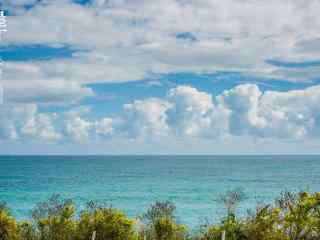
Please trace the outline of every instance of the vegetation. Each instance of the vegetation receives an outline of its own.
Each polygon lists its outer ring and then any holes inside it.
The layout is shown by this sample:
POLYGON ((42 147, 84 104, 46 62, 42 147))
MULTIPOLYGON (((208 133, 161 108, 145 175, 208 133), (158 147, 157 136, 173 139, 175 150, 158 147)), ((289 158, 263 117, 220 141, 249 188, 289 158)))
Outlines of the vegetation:
POLYGON ((175 205, 170 202, 157 202, 153 205, 140 217, 136 219, 130 219, 123 212, 108 205, 89 202, 80 214, 76 214, 76 207, 72 200, 63 199, 58 195, 54 195, 45 202, 39 203, 32 212, 30 221, 17 222, 10 212, 5 203, 0 203, 0 240, 128 240, 218 240, 222 239, 231 240, 320 240, 320 193, 311 193, 303 192, 296 194, 286 192, 282 194, 270 205, 259 206, 244 217, 237 217, 235 208, 246 198, 241 191, 233 191, 220 196, 217 200, 218 203, 223 203, 226 209, 226 215, 217 224, 207 224, 191 234, 187 227, 180 223, 175 216, 175 205))
POLYGON ((177 223, 174 213, 175 207, 173 203, 168 201, 164 202, 156 202, 153 206, 152 204, 150 208, 141 218, 145 224, 145 229, 142 234, 146 240, 181 240, 186 239, 187 230, 185 226, 177 223))

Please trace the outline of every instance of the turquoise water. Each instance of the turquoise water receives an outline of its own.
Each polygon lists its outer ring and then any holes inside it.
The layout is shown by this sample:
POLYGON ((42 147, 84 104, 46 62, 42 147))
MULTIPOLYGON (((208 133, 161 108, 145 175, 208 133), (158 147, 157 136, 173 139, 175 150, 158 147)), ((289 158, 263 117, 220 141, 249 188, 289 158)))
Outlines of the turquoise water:
POLYGON ((258 203, 270 203, 282 190, 303 190, 320 191, 320 156, 162 156, 72 156, 45 156, 1 156, 0 161, 0 201, 6 201, 13 211, 14 215, 20 219, 29 218, 30 209, 38 202, 45 199, 53 193, 59 193, 66 197, 74 198, 80 209, 87 200, 106 201, 116 207, 122 208, 129 215, 133 217, 143 213, 149 205, 157 200, 171 200, 177 205, 177 214, 181 221, 191 226, 196 226, 206 217, 212 220, 216 219, 224 213, 224 208, 214 200, 220 194, 233 189, 242 188, 248 198, 240 207, 240 214, 250 207, 254 207, 258 203))

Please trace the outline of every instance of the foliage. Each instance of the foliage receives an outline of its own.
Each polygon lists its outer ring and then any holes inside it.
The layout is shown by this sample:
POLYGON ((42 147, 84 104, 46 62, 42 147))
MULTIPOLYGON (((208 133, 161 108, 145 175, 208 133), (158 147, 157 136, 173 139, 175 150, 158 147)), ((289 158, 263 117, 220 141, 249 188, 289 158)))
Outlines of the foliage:
POLYGON ((77 218, 75 204, 70 200, 64 200, 58 195, 54 195, 47 201, 38 204, 32 212, 32 221, 17 222, 4 203, 0 203, 0 240, 90 240, 95 232, 95 240, 221 240, 224 235, 226 240, 320 240, 320 193, 312 193, 302 192, 295 194, 286 192, 281 194, 272 204, 257 207, 254 211, 248 212, 247 217, 236 217, 236 208, 244 198, 242 193, 229 192, 220 198, 220 203, 224 203, 228 211, 225 217, 215 224, 208 224, 201 227, 197 234, 188 234, 187 228, 178 222, 174 214, 175 208, 174 204, 170 202, 155 202, 141 218, 142 224, 138 220, 130 219, 121 211, 106 205, 90 202, 77 218))
POLYGON ((38 240, 38 235, 37 235, 35 227, 29 222, 25 221, 26 222, 21 222, 19 225, 20 235, 20 239, 25 240, 38 240))
POLYGON ((176 240, 185 239, 186 235, 186 227, 182 225, 177 223, 174 214, 176 207, 172 202, 167 201, 165 202, 157 202, 150 207, 146 213, 142 216, 142 220, 146 223, 146 227, 145 234, 147 239, 153 240, 176 240))
POLYGON ((48 201, 42 202, 38 204, 36 208, 32 212, 32 217, 37 227, 39 235, 39 240, 70 240, 74 238, 75 234, 76 227, 76 223, 74 220, 75 210, 75 206, 72 200, 65 200, 60 197, 60 195, 53 195, 48 201))
POLYGON ((147 224, 151 224, 155 223, 158 219, 163 218, 171 219, 175 219, 174 212, 176 208, 174 204, 172 202, 168 201, 162 202, 158 201, 150 207, 145 214, 143 214, 141 219, 147 223, 147 224))
POLYGON ((238 205, 247 198, 244 192, 240 189, 236 189, 236 190, 229 191, 224 194, 222 194, 215 200, 219 203, 223 203, 225 207, 227 210, 228 215, 235 215, 235 211, 238 205))
POLYGON ((15 219, 11 216, 10 212, 5 203, 0 203, 0 240, 17 240, 19 236, 19 232, 17 223, 15 219))
POLYGON ((87 204, 87 208, 81 213, 77 229, 77 240, 85 240, 90 239, 94 231, 96 232, 96 240, 102 240, 106 239, 111 240, 124 240, 122 239, 130 240, 135 238, 135 234, 133 230, 134 221, 126 217, 124 213, 114 208, 96 204, 92 202, 87 204))

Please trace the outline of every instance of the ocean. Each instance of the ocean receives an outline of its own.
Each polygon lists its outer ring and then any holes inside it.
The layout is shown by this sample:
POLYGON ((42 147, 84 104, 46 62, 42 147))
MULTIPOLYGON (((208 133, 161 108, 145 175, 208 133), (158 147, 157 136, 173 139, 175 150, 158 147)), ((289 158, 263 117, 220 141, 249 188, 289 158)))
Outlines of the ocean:
POLYGON ((193 227, 197 226, 206 220, 215 221, 225 214, 224 206, 215 200, 222 194, 229 190, 240 189, 245 193, 246 198, 240 205, 238 211, 240 215, 245 213, 248 208, 254 208, 257 204, 270 203, 283 191, 320 191, 320 156, 0 156, 0 201, 5 201, 18 219, 30 219, 30 211, 37 203, 46 199, 54 193, 60 193, 64 198, 73 198, 80 210, 88 200, 94 200, 108 203, 115 207, 123 209, 129 216, 134 217, 141 215, 153 203, 158 200, 169 200, 175 203, 177 207, 176 215, 181 222, 193 227))

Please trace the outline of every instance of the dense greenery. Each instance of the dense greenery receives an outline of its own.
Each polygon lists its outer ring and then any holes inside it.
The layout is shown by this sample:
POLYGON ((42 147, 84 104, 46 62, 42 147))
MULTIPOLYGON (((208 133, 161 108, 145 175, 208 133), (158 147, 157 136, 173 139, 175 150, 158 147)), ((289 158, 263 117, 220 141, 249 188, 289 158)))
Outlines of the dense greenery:
POLYGON ((23 222, 16 221, 5 204, 0 202, 0 240, 128 240, 219 240, 224 238, 228 240, 320 240, 320 193, 312 193, 302 192, 297 194, 289 193, 282 193, 273 204, 261 206, 252 211, 248 211, 247 217, 236 217, 236 208, 245 197, 241 192, 233 191, 220 196, 217 201, 224 204, 226 208, 226 215, 219 223, 202 225, 200 229, 191 233, 184 225, 179 223, 174 215, 175 207, 172 202, 157 202, 153 205, 140 217, 136 219, 130 219, 121 211, 104 204, 89 202, 80 214, 76 214, 76 208, 72 200, 63 199, 58 195, 52 196, 48 201, 38 204, 32 212, 31 221, 23 222))

